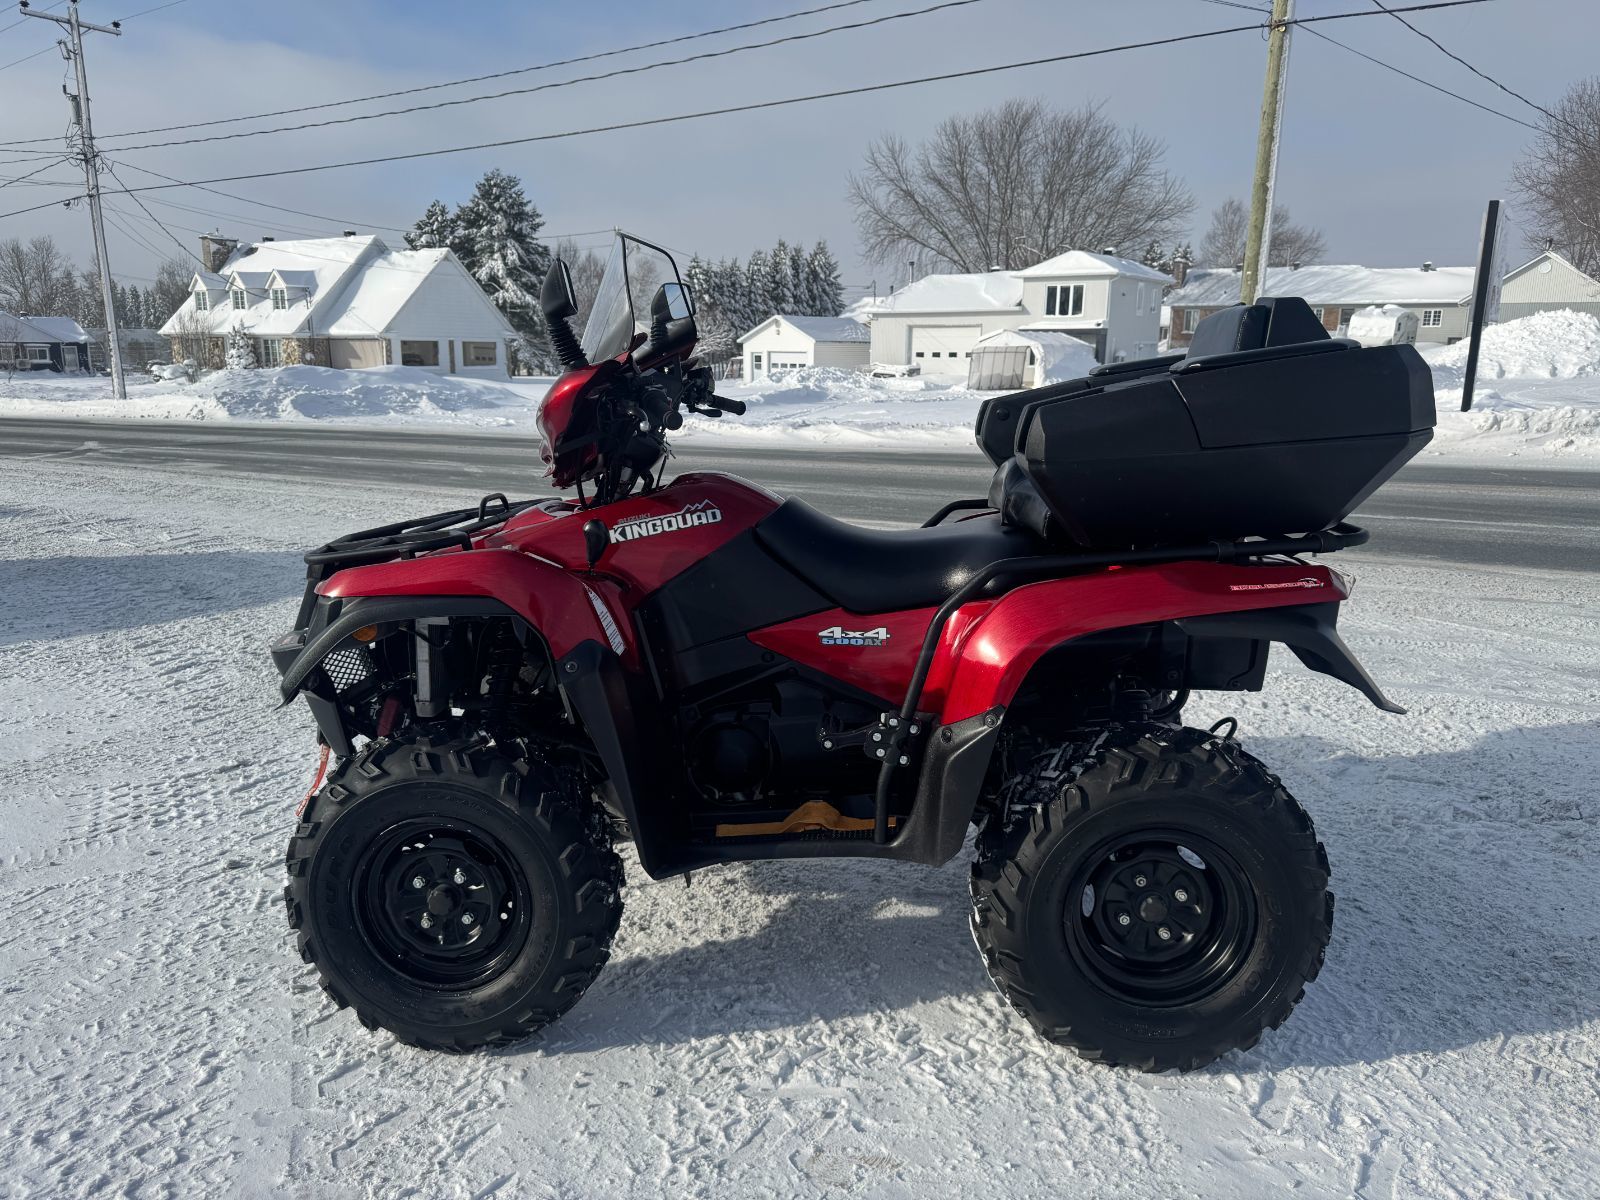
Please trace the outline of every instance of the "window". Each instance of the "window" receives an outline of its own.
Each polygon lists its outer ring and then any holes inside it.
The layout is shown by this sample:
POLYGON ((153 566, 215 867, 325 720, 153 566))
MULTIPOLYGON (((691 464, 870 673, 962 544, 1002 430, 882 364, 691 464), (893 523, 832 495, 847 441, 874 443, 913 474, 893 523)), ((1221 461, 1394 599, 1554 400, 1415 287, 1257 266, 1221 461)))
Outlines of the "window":
POLYGON ((439 346, 438 341, 402 340, 400 344, 402 366, 437 367, 439 363, 439 346))
POLYGON ((286 288, 273 288, 270 293, 271 305, 274 310, 282 310, 287 309, 288 305, 286 288))
POLYGON ((934 358, 938 358, 941 357, 941 352, 934 351, 936 352, 931 352, 931 356, 934 358))
POLYGON ((51 359, 48 346, 36 345, 27 347, 29 361, 33 363, 49 363, 51 359))
POLYGON ((751 357, 751 364, 752 374, 761 370, 763 363, 763 356, 761 352, 752 352, 751 357))
POLYGON ((1438 327, 1442 325, 1443 309, 1423 309, 1421 315, 1421 327, 1438 327))
POLYGON ((915 352, 915 357, 919 359, 924 357, 924 352, 920 351, 915 352))
POLYGON ((1046 288, 1046 315, 1055 316, 1079 316, 1083 310, 1084 285, 1079 284, 1071 285, 1051 285, 1046 288))
POLYGON ((1136 315, 1143 315, 1146 307, 1146 286, 1142 283, 1137 285, 1136 302, 1136 315))
POLYGON ((469 367, 495 366, 497 362, 497 344, 493 342, 481 342, 463 341, 462 346, 462 355, 463 365, 469 367))
POLYGON ((1325 323, 1325 308, 1321 306, 1314 306, 1313 311, 1319 323, 1325 323))
POLYGON ((232 304, 232 308, 236 310, 244 310, 247 306, 247 299, 244 290, 240 288, 232 288, 230 292, 232 304))
POLYGON ((1199 317, 1199 310, 1194 308, 1188 308, 1183 310, 1182 328, 1185 333, 1193 333, 1197 325, 1199 317))
POLYGON ((1339 311, 1339 325, 1347 328, 1356 311, 1355 307, 1342 307, 1339 311))
POLYGON ((194 293, 194 306, 197 311, 207 311, 209 308, 209 295, 204 291, 198 291, 194 293))
POLYGON ((261 339, 260 344, 260 361, 262 366, 270 368, 282 366, 282 339, 261 339))

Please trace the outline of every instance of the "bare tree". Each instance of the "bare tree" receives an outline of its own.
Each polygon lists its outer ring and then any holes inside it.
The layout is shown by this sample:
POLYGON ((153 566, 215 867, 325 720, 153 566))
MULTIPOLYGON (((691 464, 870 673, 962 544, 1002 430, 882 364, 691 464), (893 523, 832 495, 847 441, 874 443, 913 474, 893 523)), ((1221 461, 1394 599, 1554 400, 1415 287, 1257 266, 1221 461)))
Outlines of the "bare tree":
POLYGON ((158 267, 154 281, 146 292, 145 305, 150 310, 152 323, 158 328, 180 308, 188 298, 191 284, 196 268, 193 261, 180 258, 173 258, 163 261, 158 267))
POLYGON ((1592 275, 1600 270, 1600 76, 1584 79, 1573 85, 1547 116, 1541 118, 1532 144, 1514 167, 1513 178, 1521 201, 1531 219, 1533 240, 1541 249, 1548 238, 1578 268, 1592 275))
POLYGON ((76 302, 77 285, 73 266, 50 236, 38 236, 25 243, 15 237, 0 243, 0 306, 15 312, 36 315, 69 315, 76 302))
MULTIPOLYGON (((1196 266, 1229 267, 1243 264, 1248 234, 1249 211, 1240 200, 1229 198, 1213 212, 1211 222, 1196 254, 1196 266)), ((1274 204, 1268 266, 1284 266, 1294 263, 1315 263, 1325 254, 1325 242, 1321 231, 1313 227, 1293 224, 1287 206, 1274 204)))
POLYGON ((574 327, 581 332, 586 322, 605 270, 605 261, 592 249, 580 248, 577 243, 569 239, 562 239, 556 243, 554 254, 565 262, 571 275, 579 313, 574 319, 574 327))
POLYGON ((1186 186, 1162 168, 1165 148, 1161 141, 1108 120, 1098 104, 1059 113, 1036 101, 1014 100, 980 114, 946 118, 927 141, 915 147, 895 135, 885 135, 870 146, 862 173, 850 177, 849 196, 868 257, 887 264, 915 257, 966 271, 1023 267, 1069 249, 1119 247, 1131 257, 1152 239, 1165 239, 1182 230, 1195 204, 1186 186))

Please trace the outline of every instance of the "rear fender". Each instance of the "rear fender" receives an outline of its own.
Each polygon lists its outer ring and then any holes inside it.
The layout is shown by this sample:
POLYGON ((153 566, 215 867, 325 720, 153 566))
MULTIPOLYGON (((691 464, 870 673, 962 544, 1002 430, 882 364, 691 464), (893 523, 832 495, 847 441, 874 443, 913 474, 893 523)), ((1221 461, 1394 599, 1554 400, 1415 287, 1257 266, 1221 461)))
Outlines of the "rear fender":
POLYGON ((1183 561, 1169 564, 1115 568, 1023 586, 1005 594, 944 642, 930 669, 925 708, 938 713, 940 725, 950 726, 1000 707, 1009 706, 1027 675, 1043 655, 1064 643, 1103 630, 1195 617, 1324 604, 1335 605, 1349 594, 1344 579, 1327 567, 1296 562, 1240 565, 1183 561))

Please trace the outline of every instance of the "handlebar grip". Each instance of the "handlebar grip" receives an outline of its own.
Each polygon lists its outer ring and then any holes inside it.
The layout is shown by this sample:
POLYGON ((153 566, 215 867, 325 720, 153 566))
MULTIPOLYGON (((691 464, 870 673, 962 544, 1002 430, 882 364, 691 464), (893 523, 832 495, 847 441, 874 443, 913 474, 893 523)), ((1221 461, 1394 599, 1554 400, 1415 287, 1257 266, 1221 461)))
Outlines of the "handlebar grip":
POLYGON ((713 401, 716 406, 727 412, 737 415, 744 415, 747 407, 744 402, 721 396, 716 396, 713 401))

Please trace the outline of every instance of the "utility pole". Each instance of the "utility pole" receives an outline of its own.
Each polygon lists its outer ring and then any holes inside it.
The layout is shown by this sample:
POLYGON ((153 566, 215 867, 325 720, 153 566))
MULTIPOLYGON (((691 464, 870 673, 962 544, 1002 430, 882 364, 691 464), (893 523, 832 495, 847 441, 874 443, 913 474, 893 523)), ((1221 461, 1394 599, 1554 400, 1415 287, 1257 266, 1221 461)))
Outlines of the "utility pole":
POLYGON ((1251 196, 1251 210, 1241 288, 1241 301, 1251 305, 1258 296, 1269 258, 1274 187, 1281 128, 1284 88, 1283 79, 1288 63, 1293 0, 1273 0, 1271 20, 1268 29, 1268 59, 1251 196))
POLYGON ((82 31, 87 30, 120 36, 120 21, 105 26, 83 22, 79 19, 78 0, 69 0, 67 14, 63 16, 31 11, 27 0, 21 0, 20 7, 23 16, 52 21, 71 30, 71 46, 62 45, 75 66, 78 91, 77 96, 69 96, 79 136, 79 156, 83 164, 94 244, 107 326, 108 350, 116 399, 127 399, 102 212, 96 153, 94 147, 87 76, 82 43, 82 31))

